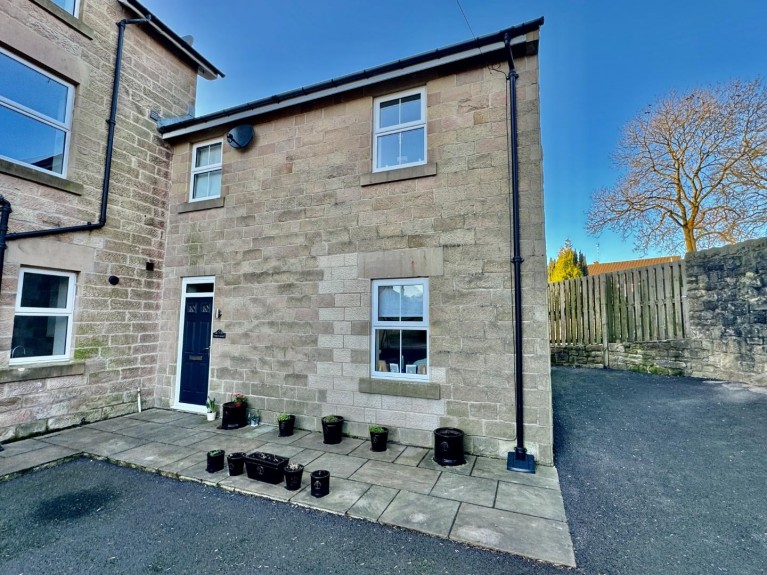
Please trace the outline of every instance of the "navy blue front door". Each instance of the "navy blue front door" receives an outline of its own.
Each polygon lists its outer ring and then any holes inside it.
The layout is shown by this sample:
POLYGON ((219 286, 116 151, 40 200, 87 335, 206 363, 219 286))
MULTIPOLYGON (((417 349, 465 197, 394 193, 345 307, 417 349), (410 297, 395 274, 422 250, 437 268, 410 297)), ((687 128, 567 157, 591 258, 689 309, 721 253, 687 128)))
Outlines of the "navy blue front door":
POLYGON ((185 307, 181 364, 180 392, 179 403, 197 405, 205 405, 208 392, 208 386, 213 297, 187 297, 185 307))

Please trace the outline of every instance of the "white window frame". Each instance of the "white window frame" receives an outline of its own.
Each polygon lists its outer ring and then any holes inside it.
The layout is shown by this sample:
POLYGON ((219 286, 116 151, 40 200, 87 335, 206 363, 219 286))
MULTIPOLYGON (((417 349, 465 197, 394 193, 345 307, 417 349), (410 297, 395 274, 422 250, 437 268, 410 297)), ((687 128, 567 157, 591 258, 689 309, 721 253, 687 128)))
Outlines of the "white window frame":
MULTIPOLYGON (((74 312, 76 292, 76 273, 28 267, 22 267, 20 271, 14 311, 14 323, 17 316, 67 317, 67 332, 65 338, 65 348, 63 354, 57 355, 11 358, 9 360, 9 365, 20 365, 34 363, 44 363, 70 360, 70 356, 73 333, 74 312), (30 273, 60 277, 65 277, 69 278, 67 293, 67 308, 44 308, 22 307, 21 304, 25 275, 30 273)), ((12 348, 11 356, 14 350, 12 348)))
POLYGON ((65 143, 62 162, 62 172, 60 173, 42 168, 15 158, 0 155, 5 160, 28 167, 34 170, 66 179, 69 160, 69 152, 71 145, 71 129, 75 87, 69 82, 44 70, 24 59, 0 47, 0 53, 45 76, 67 88, 67 98, 64 123, 0 95, 0 105, 41 123, 62 130, 65 134, 65 143))
POLYGON ((389 279, 373 280, 371 288, 372 293, 371 322, 370 372, 375 379, 390 379, 414 381, 429 381, 431 368, 430 363, 430 352, 429 337, 430 333, 429 320, 429 278, 410 278, 406 279, 389 279), (426 355, 427 374, 414 374, 391 372, 382 372, 376 371, 377 364, 376 333, 378 329, 425 331, 427 344, 426 355), (423 317, 421 321, 379 321, 378 316, 378 288, 385 286, 401 286, 404 285, 423 285, 423 317))
POLYGON ((427 144, 428 140, 426 115, 427 109, 427 99, 426 88, 422 87, 375 98, 373 110, 374 120, 373 147, 373 172, 380 172, 427 164, 427 144), (379 137, 407 131, 419 127, 423 127, 423 160, 390 166, 378 166, 378 143, 379 137), (381 104, 397 99, 409 96, 420 93, 421 113, 421 120, 403 123, 384 128, 380 128, 380 110, 381 104))
POLYGON ((203 201, 221 197, 221 185, 218 191, 218 195, 214 195, 197 198, 194 198, 194 193, 195 175, 221 170, 223 177, 223 155, 224 149, 223 142, 223 138, 220 138, 197 143, 193 145, 191 155, 191 171, 189 191, 189 202, 196 202, 203 201), (196 153, 199 148, 213 145, 218 143, 221 147, 221 162, 215 164, 211 164, 201 167, 196 167, 196 153))

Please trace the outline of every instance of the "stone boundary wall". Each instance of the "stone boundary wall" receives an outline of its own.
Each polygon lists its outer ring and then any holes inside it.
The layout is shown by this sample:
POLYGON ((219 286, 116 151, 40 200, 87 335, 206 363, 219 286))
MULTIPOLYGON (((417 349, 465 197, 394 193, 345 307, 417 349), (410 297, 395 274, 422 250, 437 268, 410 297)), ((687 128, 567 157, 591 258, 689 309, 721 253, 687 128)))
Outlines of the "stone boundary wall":
POLYGON ((767 387, 767 237, 722 247, 689 254, 685 257, 690 334, 689 339, 652 342, 634 342, 612 343, 608 345, 606 363, 602 345, 563 345, 551 346, 552 365, 574 365, 586 367, 605 367, 643 372, 734 380, 767 387))

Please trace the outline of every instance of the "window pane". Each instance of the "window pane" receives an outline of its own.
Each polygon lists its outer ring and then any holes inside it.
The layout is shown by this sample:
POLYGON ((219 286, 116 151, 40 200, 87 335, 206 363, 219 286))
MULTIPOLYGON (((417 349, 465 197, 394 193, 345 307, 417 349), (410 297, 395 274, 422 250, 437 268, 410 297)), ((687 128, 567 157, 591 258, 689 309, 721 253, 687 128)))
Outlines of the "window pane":
POLYGON ((63 173, 63 162, 66 139, 66 132, 0 105, 0 155, 44 169, 57 173, 63 173))
POLYGON ((414 130, 409 130, 401 133, 401 147, 400 164, 424 161, 424 128, 419 128, 414 130))
POLYGON ((62 123, 66 122, 66 110, 68 91, 69 87, 43 74, 0 52, 0 95, 12 101, 45 115, 62 123))
POLYGON ((186 288, 186 293, 213 293, 214 289, 214 283, 198 283, 196 284, 188 284, 186 288))
POLYGON ((423 285, 418 284, 416 285, 410 285, 402 286, 402 302, 401 319, 404 321, 423 321, 423 285))
POLYGON ((15 316, 11 349, 11 358, 17 358, 60 355, 64 355, 66 351, 66 342, 68 317, 58 316, 15 316))
POLYGON ((52 0, 53 2, 61 7, 69 13, 74 15, 75 0, 52 0))
POLYGON ((375 334, 376 343, 375 358, 375 371, 384 371, 394 373, 427 374, 427 332, 423 330, 406 330, 376 329, 375 334))
POLYGON ((415 94, 401 99, 400 114, 400 119, 399 123, 406 123, 421 120, 421 94, 415 94))
POLYGON ((379 286, 378 291, 378 321, 399 321, 400 317, 401 301, 401 286, 379 286))
POLYGON ((195 167, 198 168, 221 163, 221 143, 204 146, 196 148, 195 167))
POLYGON ((26 308, 66 309, 68 304, 67 300, 68 292, 69 278, 62 276, 43 274, 26 272, 24 275, 20 306, 26 308))
POLYGON ((198 199, 210 197, 217 197, 220 195, 221 181, 221 170, 215 170, 213 171, 194 175, 193 199, 198 199))
POLYGON ((378 286, 378 321, 423 321, 423 303, 424 291, 422 283, 413 285, 378 286))
POLYGON ((399 116, 400 111, 399 110, 399 99, 394 99, 380 104, 379 127, 383 128, 396 125, 400 123, 399 116))
POLYGON ((377 152, 377 166, 380 167, 395 166, 399 164, 398 158, 399 156, 399 148, 400 134, 398 133, 378 137, 377 152))

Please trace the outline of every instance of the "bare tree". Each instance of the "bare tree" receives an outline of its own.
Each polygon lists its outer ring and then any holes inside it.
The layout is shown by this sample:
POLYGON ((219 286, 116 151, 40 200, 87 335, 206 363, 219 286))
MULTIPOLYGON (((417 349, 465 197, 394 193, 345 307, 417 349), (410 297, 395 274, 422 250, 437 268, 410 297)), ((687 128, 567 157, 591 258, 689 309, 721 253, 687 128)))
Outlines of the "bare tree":
POLYGON ((626 171, 615 187, 596 191, 586 220, 589 233, 598 234, 608 227, 625 238, 633 234, 637 249, 645 253, 650 245, 678 253, 683 246, 689 251, 736 242, 764 234, 767 229, 767 91, 760 78, 747 83, 737 81, 714 88, 699 88, 681 96, 673 93, 660 100, 626 126, 613 160, 626 171))

